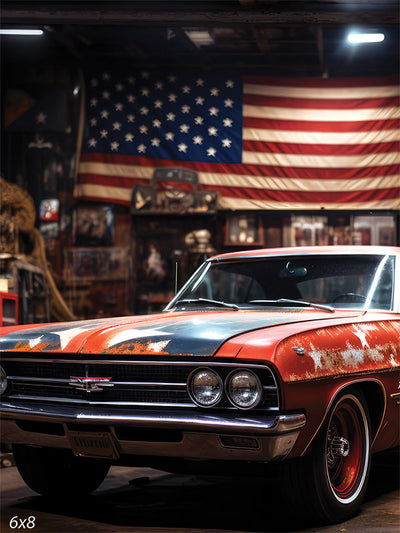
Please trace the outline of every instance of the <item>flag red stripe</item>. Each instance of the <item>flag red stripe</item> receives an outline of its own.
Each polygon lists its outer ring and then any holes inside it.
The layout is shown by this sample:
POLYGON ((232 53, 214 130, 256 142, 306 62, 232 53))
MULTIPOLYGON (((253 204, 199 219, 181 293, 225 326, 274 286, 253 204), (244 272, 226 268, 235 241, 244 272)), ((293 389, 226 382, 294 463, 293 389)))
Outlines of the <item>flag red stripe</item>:
POLYGON ((336 109, 340 110, 345 109, 365 109, 374 108, 395 107, 400 105, 400 97, 377 98, 359 99, 360 98, 346 99, 318 99, 296 98, 290 98, 274 97, 244 94, 243 99, 244 104, 261 106, 291 108, 314 109, 336 109))
POLYGON ((144 184, 149 185, 149 180, 144 179, 140 178, 130 178, 119 176, 108 175, 90 174, 83 173, 78 176, 80 176, 79 183, 82 184, 89 184, 101 186, 113 187, 131 189, 133 188, 135 184, 144 184))
MULTIPOLYGON (((211 163, 206 163, 153 159, 140 156, 130 156, 111 154, 83 153, 81 156, 81 162, 95 162, 107 164, 124 165, 130 165, 154 168, 162 166, 167 167, 182 167, 192 169, 198 172, 259 176, 282 177, 301 179, 353 179, 377 177, 389 175, 394 175, 399 173, 399 165, 389 165, 377 167, 345 168, 309 168, 235 164, 211 163)), ((111 179, 115 179, 113 175, 111 179)))
POLYGON ((104 197, 100 196, 90 195, 80 194, 77 197, 79 200, 86 201, 102 202, 103 203, 106 201, 125 206, 130 206, 131 202, 127 200, 122 200, 118 198, 114 198, 110 197, 106 200, 104 197))
MULTIPOLYGON (((80 174, 80 184, 89 184, 107 187, 111 186, 111 187, 131 189, 137 184, 142 184, 149 185, 149 180, 135 177, 130 178, 119 176, 92 174, 80 174)), ((163 190, 167 189, 169 184, 173 185, 175 189, 191 191, 193 190, 193 186, 186 183, 169 182, 164 180, 158 183, 157 188, 159 190, 163 190)))
POLYGON ((332 79, 312 78, 302 78, 300 77, 292 78, 272 77, 262 76, 244 76, 244 83, 257 85, 272 86, 322 88, 339 88, 350 87, 348 88, 358 87, 362 88, 369 87, 393 86, 398 85, 398 78, 394 77, 370 78, 336 78, 332 79))
POLYGON ((302 121, 275 119, 264 119, 244 116, 243 119, 243 127, 270 130, 285 130, 296 131, 333 132, 337 133, 344 132, 368 132, 372 131, 396 129, 400 128, 400 119, 370 121, 338 122, 302 121))
POLYGON ((395 152, 400 150, 400 142, 391 142, 383 143, 350 145, 318 144, 279 143, 259 141, 243 141, 243 150, 255 152, 272 153, 307 155, 340 156, 363 155, 381 153, 395 152))
POLYGON ((201 189, 217 190, 221 195, 226 197, 248 199, 303 203, 323 203, 321 204, 334 203, 363 202, 394 199, 400 199, 400 189, 384 189, 360 191, 330 192, 286 191, 264 189, 258 189, 243 187, 233 187, 205 186, 201 189))

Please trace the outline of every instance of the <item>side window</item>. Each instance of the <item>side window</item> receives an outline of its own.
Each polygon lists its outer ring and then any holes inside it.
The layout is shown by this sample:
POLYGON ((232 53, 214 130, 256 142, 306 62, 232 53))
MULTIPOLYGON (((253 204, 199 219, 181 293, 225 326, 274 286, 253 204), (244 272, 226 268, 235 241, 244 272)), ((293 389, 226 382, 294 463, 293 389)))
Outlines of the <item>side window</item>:
POLYGON ((392 308, 393 295, 394 287, 394 257, 390 257, 386 262, 382 270, 380 278, 377 285, 376 289, 372 298, 371 307, 377 309, 386 309, 388 310, 392 308))

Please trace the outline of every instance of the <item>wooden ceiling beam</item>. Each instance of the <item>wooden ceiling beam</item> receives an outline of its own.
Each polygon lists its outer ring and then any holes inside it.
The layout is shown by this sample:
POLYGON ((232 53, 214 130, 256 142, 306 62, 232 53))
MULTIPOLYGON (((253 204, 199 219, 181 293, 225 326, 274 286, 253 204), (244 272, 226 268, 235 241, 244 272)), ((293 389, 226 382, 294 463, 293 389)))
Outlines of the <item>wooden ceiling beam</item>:
POLYGON ((223 3, 217 2, 221 9, 204 10, 192 3, 190 9, 163 9, 159 5, 156 9, 150 2, 148 9, 136 8, 133 1, 131 8, 121 8, 117 2, 113 5, 95 7, 87 2, 82 2, 78 9, 75 3, 55 2, 50 8, 47 2, 41 4, 37 2, 34 9, 26 2, 6 2, 2 6, 2 24, 74 24, 143 25, 164 27, 185 26, 199 26, 203 27, 222 26, 287 25, 310 24, 341 25, 355 23, 359 25, 398 25, 399 17, 399 6, 397 2, 349 2, 345 1, 327 2, 320 1, 306 2, 273 2, 238 5, 238 9, 232 9, 230 1, 224 9, 223 3))

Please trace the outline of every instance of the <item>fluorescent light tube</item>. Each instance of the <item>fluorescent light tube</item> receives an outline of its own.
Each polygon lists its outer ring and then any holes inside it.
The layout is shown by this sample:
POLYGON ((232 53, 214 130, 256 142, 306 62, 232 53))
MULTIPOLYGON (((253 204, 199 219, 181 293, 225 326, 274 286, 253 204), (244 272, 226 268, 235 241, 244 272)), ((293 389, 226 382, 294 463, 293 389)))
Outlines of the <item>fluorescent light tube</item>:
POLYGON ((353 32, 355 33, 350 33, 347 38, 348 42, 352 44, 375 43, 381 42, 383 41, 385 37, 383 33, 359 33, 353 32))
POLYGON ((39 29, 0 29, 0 34, 5 35, 10 35, 29 36, 39 36, 44 34, 43 30, 39 29))

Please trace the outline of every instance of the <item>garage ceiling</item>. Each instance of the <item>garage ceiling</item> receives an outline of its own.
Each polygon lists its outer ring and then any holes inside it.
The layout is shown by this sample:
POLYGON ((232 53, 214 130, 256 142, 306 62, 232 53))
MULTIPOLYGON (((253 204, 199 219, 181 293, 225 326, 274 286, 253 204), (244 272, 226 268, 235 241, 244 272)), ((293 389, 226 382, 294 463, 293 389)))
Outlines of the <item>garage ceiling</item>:
POLYGON ((130 60, 136 67, 156 68, 172 66, 181 68, 208 69, 234 69, 255 74, 313 76, 362 76, 397 75, 399 68, 399 1, 317 1, 250 0, 222 1, 104 1, 43 1, 30 2, 14 0, 2 2, 2 28, 36 27, 46 30, 43 38, 29 41, 29 48, 23 39, 3 37, 3 56, 8 61, 39 59, 66 52, 83 65, 97 60, 118 58, 130 60), (346 44, 346 35, 352 28, 383 32, 386 38, 382 43, 353 46, 346 44), (193 31, 203 38, 203 45, 195 41, 193 31))

